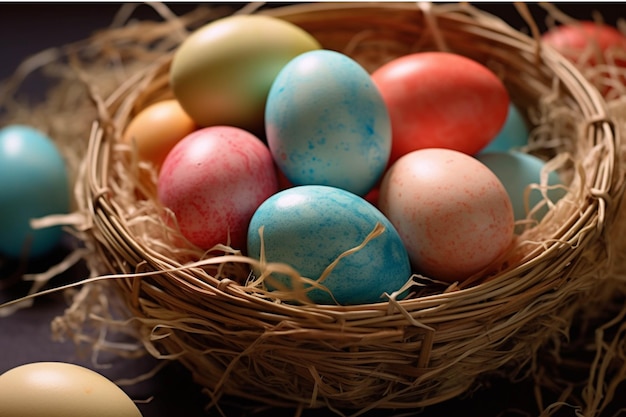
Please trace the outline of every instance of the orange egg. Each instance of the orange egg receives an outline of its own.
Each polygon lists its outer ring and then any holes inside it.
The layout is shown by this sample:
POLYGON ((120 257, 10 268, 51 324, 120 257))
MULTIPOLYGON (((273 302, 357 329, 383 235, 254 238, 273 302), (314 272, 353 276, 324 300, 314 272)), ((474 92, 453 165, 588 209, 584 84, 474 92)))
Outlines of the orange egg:
POLYGON ((152 162, 158 170, 171 149, 183 138, 197 129, 195 122, 186 113, 175 98, 155 103, 145 108, 132 119, 123 134, 122 141, 126 143, 134 143, 137 148, 139 160, 152 162))

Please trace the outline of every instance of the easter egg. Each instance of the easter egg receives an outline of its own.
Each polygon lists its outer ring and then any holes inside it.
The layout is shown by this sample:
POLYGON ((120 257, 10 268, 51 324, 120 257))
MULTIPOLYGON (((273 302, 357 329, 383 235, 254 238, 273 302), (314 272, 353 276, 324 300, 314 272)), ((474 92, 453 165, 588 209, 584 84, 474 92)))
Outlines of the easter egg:
POLYGON ((514 234, 514 221, 512 205, 505 188, 494 173, 483 164, 471 156, 454 150, 431 148, 411 152, 398 159, 385 174, 380 188, 379 207, 397 229, 407 249, 414 268, 434 279, 450 282, 461 281, 487 267, 507 249, 512 242, 514 234))
MULTIPOLYGON (((409 280, 411 273, 408 255, 396 230, 380 211, 362 198, 343 189, 319 185, 303 185, 283 190, 266 200, 257 210, 251 220, 248 233, 248 255, 268 261, 287 264, 296 269, 301 276, 319 281, 329 292, 319 288, 310 289, 308 296, 311 301, 320 304, 353 304, 374 303, 384 301, 384 292, 389 294, 398 290, 409 280), (384 226, 381 233, 368 240, 378 225, 384 226), (339 262, 323 277, 324 271, 339 258, 339 262), (346 255, 347 251, 358 247, 363 244, 361 248, 346 255), (262 240, 260 233, 262 227, 262 240)), ((272 278, 292 288, 291 278, 284 274, 272 273, 272 278)))
POLYGON ((30 225, 31 220, 54 214, 66 214, 70 209, 70 197, 68 173, 63 157, 51 139, 37 129, 23 125, 9 125, 0 130, 0 253, 15 258, 23 256, 36 257, 43 255, 53 249, 59 242, 63 234, 62 229, 58 226, 34 229, 30 225))
POLYGON ((482 149, 479 153, 508 151, 518 149, 528 144, 529 131, 525 121, 516 106, 512 103, 510 103, 506 120, 502 128, 496 136, 489 143, 486 147, 482 149))
POLYGON ((492 71, 478 62, 460 55, 446 52, 420 52, 399 57, 389 62, 373 72, 372 79, 378 87, 389 110, 392 125, 393 137, 390 164, 403 155, 415 150, 426 148, 447 148, 474 155, 488 144, 501 129, 506 119, 509 105, 509 95, 504 85, 492 71))
POLYGON ((196 129, 195 122, 184 111, 177 100, 171 99, 157 102, 146 107, 131 119, 122 136, 122 141, 126 143, 132 143, 136 146, 139 159, 152 163, 155 167, 159 168, 167 155, 176 143, 196 129))
POLYGON ((268 149, 260 139, 243 129, 227 126, 216 126, 199 129, 187 136, 175 145, 164 161, 158 178, 157 188, 159 200, 174 213, 182 234, 192 243, 204 249, 210 249, 218 244, 227 244, 236 249, 245 249, 245 240, 249 221, 257 207, 267 198, 277 191, 278 186, 272 159, 268 149))
POLYGON ((319 43, 309 34, 297 26, 281 19, 260 15, 234 15, 219 19, 199 28, 181 43, 173 57, 170 72, 170 83, 175 96, 185 110, 199 126, 228 125, 239 127, 259 135, 263 133, 264 110, 268 92, 274 79, 283 66, 294 57, 304 52, 320 48, 319 43))
MULTIPOLYGON (((504 186, 512 202, 515 219, 520 220, 526 219, 529 212, 534 208, 532 218, 540 222, 547 212, 548 208, 541 190, 537 188, 542 184, 541 178, 545 163, 542 159, 532 155, 520 152, 488 152, 479 154, 475 157, 490 169, 500 180, 504 186), (536 206, 542 202, 541 208, 536 206)), ((564 188, 554 187, 562 184, 559 174, 554 171, 545 173, 546 196, 551 203, 555 203, 567 193, 564 188)))
POLYGON ((607 62, 604 54, 612 50, 613 62, 619 66, 626 67, 626 37, 616 28, 607 24, 590 21, 580 21, 556 26, 544 33, 541 38, 543 42, 551 46, 572 62, 592 66, 607 62))
POLYGON ((578 21, 572 23, 555 26, 543 34, 541 38, 544 44, 550 46, 578 67, 583 73, 587 80, 593 84, 608 101, 623 94, 623 86, 626 86, 626 76, 623 71, 626 67, 626 36, 616 28, 608 24, 591 21, 578 21))
POLYGON ((85 417, 142 417, 139 409, 121 388, 105 377, 90 369, 74 364, 59 362, 32 362, 12 368, 0 375, 0 416, 23 417, 85 417))
POLYGON ((272 86, 268 97, 265 120, 267 141, 275 162, 291 183, 295 185, 326 185, 341 188, 361 196, 367 194, 380 178, 387 163, 391 147, 391 126, 388 112, 380 94, 366 70, 351 58, 341 53, 327 50, 319 50, 302 54, 292 60, 281 70, 272 86))

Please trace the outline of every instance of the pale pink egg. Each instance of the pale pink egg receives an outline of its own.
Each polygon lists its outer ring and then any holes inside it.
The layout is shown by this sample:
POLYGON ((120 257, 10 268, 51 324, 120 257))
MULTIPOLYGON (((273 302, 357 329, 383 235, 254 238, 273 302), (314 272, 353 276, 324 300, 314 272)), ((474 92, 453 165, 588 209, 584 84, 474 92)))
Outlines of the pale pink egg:
POLYGON ((430 148, 411 152, 397 160, 386 173, 380 188, 379 207, 397 229, 408 251, 412 264, 417 271, 434 279, 450 282, 461 281, 488 266, 510 246, 514 235, 514 219, 511 201, 502 183, 486 166, 472 157, 454 150, 430 148))
POLYGON ((214 126, 198 130, 185 137, 170 151, 162 165, 158 181, 158 197, 163 204, 174 212, 183 234, 189 241, 202 248, 209 249, 218 244, 227 244, 236 249, 245 249, 248 224, 256 208, 266 199, 278 190, 277 180, 272 158, 268 148, 260 139, 246 131, 235 127, 223 126, 214 126))

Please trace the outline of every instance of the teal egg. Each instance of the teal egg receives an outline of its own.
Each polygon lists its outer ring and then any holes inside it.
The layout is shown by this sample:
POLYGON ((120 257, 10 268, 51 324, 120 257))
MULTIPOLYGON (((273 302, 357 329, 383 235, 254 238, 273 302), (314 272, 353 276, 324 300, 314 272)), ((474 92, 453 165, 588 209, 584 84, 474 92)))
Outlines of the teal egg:
POLYGON ((391 123, 389 113, 381 95, 367 71, 351 58, 338 52, 327 50, 317 50, 304 53, 292 59, 279 73, 273 83, 268 96, 265 113, 265 123, 267 142, 277 165, 293 185, 326 185, 341 188, 361 196, 367 194, 379 180, 387 164, 391 150, 391 123))
POLYGON ((480 153, 506 151, 518 149, 528 144, 529 131, 525 121, 516 106, 512 103, 509 103, 509 109, 505 122, 499 133, 496 136, 480 153))
MULTIPOLYGON (((338 303, 343 305, 373 303, 384 301, 384 292, 389 294, 400 289, 410 278, 411 270, 407 252, 395 228, 379 210, 362 198, 352 193, 335 187, 315 185, 305 185, 286 189, 267 199, 257 210, 253 216, 248 229, 248 255, 260 259, 261 253, 261 241, 259 230, 263 225, 263 245, 266 262, 288 263, 304 277, 317 280, 329 265, 343 253, 362 244, 379 222, 385 230, 359 250, 342 258, 323 282, 338 303)), ((313 289, 308 294, 311 301, 320 304, 336 304, 325 290, 313 289)), ((273 278, 292 288, 291 277, 273 272, 273 278)))
MULTIPOLYGON (((515 151, 510 152, 491 152, 478 154, 476 158, 489 168, 501 181, 510 197, 513 206, 515 221, 526 219, 527 215, 525 204, 525 191, 532 184, 541 185, 541 173, 545 164, 543 160, 533 155, 515 151)), ((544 200, 540 189, 530 189, 528 196, 528 207, 531 209, 544 200)), ((556 187, 547 191, 547 195, 551 203, 555 203, 567 193, 563 187, 556 187)), ((563 184, 557 172, 553 171, 548 174, 547 185, 554 186, 563 184)), ((548 207, 544 205, 541 209, 537 210, 532 218, 539 221, 547 214, 548 207)))
POLYGON ((69 212, 70 202, 68 174, 63 158, 51 139, 41 132, 31 127, 23 125, 11 125, 0 129, 0 253, 15 258, 25 255, 32 258, 45 254, 58 244, 62 235, 62 229, 58 226, 34 230, 30 227, 30 220, 52 214, 63 214, 69 212))

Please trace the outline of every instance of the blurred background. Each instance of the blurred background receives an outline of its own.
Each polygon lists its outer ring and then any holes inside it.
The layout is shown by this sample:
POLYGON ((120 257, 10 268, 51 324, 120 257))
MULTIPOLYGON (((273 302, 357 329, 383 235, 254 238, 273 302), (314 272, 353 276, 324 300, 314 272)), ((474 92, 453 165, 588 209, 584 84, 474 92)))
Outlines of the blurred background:
MULTIPOLYGON (((82 2, 60 3, 55 2, 21 3, 0 2, 0 50, 2 54, 0 61, 0 79, 7 78, 25 57, 47 48, 83 39, 91 34, 95 30, 105 28, 112 23, 122 4, 117 2, 82 2)), ((573 18, 588 19, 596 15, 609 23, 615 24, 620 17, 626 17, 625 7, 622 2, 559 2, 553 4, 573 18)), ((512 2, 479 2, 474 5, 500 17, 516 28, 528 32, 526 24, 512 2)), ((541 27, 545 27, 545 19, 546 13, 539 3, 525 3, 533 15, 537 24, 541 27)), ((136 19, 159 19, 158 15, 150 5, 137 3, 136 19)), ((197 7, 200 3, 177 2, 165 3, 176 14, 185 13, 197 7)), ((242 8, 246 3, 225 3, 218 4, 235 8, 242 8)), ((268 2, 271 7, 290 3, 268 2)))

